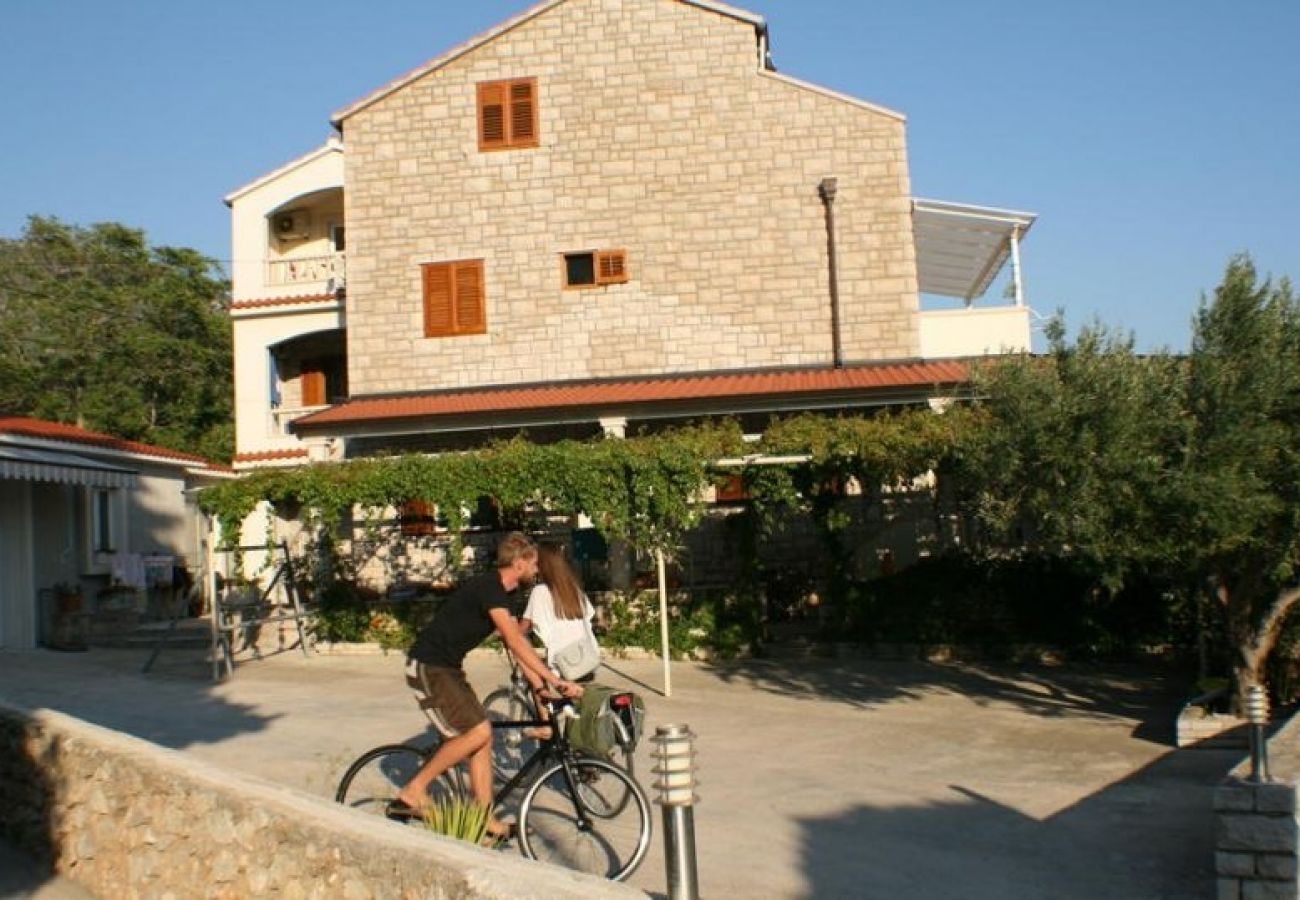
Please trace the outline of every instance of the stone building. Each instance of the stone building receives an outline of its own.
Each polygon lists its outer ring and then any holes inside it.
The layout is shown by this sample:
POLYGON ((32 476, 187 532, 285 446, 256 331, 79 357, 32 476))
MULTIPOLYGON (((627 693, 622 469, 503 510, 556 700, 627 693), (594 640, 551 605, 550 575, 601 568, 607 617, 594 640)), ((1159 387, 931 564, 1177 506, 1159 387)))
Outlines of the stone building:
POLYGON ((711 0, 547 0, 350 104, 331 118, 338 134, 324 146, 232 193, 238 468, 468 445, 525 428, 534 439, 618 433, 703 415, 732 414, 759 429, 771 413, 923 402, 961 390, 970 356, 1029 347, 1029 313, 1017 288, 1014 302, 975 306, 1035 219, 1030 214, 914 199, 910 190, 904 116, 776 71, 763 17, 711 0), (948 308, 922 309, 922 295, 960 298, 948 308))

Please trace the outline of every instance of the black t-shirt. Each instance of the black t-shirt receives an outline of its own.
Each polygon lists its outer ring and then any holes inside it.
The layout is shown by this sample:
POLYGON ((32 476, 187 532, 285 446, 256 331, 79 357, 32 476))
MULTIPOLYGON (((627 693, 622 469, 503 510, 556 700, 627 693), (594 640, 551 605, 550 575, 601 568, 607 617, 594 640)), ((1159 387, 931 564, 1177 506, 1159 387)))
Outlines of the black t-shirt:
POLYGON ((502 585, 498 572, 494 570, 466 580, 446 601, 433 620, 421 630, 409 652, 411 658, 426 665, 455 668, 460 668, 467 653, 479 645, 493 633, 495 627, 489 615, 491 608, 503 608, 513 612, 513 592, 507 592, 502 585))

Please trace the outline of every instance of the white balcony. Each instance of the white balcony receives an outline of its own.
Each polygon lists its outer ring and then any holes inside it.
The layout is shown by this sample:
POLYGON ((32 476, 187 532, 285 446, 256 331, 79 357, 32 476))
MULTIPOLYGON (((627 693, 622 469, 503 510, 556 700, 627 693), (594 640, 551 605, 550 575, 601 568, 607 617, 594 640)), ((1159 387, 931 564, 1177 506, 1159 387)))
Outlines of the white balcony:
POLYGON ((920 314, 920 346, 922 359, 940 359, 992 355, 1009 352, 1028 352, 1031 348, 1030 309, 1024 306, 998 306, 994 307, 925 311, 920 314))
POLYGON ((275 437, 286 437, 293 436, 288 427, 293 421, 308 414, 328 408, 328 405, 315 405, 315 406, 289 407, 278 407, 271 410, 271 423, 270 434, 275 437))
POLYGON ((326 255, 267 260, 266 264, 265 281, 266 286, 287 287, 318 286, 325 290, 332 285, 333 290, 343 287, 346 278, 345 255, 340 252, 326 255))

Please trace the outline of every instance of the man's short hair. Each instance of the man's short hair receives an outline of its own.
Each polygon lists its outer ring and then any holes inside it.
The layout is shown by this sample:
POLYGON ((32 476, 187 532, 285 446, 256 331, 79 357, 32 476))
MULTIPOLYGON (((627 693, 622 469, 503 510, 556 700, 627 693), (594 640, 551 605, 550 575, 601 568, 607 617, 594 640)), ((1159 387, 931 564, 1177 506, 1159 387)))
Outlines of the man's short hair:
POLYGON ((518 532, 511 532, 502 538, 497 547, 496 556, 496 562, 497 568, 507 568, 520 558, 535 557, 537 553, 537 547, 531 539, 522 533, 518 532))

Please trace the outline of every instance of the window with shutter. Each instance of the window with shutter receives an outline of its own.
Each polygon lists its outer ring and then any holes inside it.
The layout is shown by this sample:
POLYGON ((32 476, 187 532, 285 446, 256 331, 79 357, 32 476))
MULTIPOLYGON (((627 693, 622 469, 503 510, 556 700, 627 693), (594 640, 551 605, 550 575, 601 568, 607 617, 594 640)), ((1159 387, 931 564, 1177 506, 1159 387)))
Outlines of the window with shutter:
POLYGON ((435 535, 438 529, 436 505, 424 500, 408 500, 400 505, 398 511, 398 517, 401 533, 406 536, 435 535))
POLYGON ((620 250, 608 250, 564 254, 564 288, 588 288, 603 285, 624 283, 628 281, 626 251, 620 250))
POLYGON ((422 265, 424 337, 441 337, 486 333, 486 318, 483 267, 483 260, 466 260, 422 265))
POLYGON ((535 78, 480 83, 477 87, 477 100, 480 150, 485 151, 537 147, 539 142, 537 86, 535 78))

